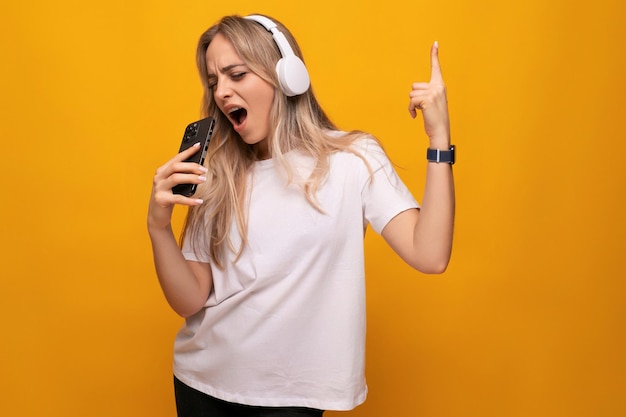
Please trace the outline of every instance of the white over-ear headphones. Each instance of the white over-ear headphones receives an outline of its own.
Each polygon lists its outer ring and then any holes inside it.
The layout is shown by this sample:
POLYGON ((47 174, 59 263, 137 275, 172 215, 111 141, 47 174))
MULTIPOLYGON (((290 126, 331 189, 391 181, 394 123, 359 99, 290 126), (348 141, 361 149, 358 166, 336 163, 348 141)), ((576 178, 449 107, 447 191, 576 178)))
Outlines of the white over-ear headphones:
POLYGON ((260 24, 268 31, 272 34, 273 38, 279 49, 282 57, 276 64, 276 69, 281 88, 285 95, 290 96, 296 96, 305 93, 308 89, 310 85, 310 79, 306 68, 302 60, 295 55, 285 36, 278 28, 275 22, 261 15, 249 15, 244 18, 255 21, 260 24))

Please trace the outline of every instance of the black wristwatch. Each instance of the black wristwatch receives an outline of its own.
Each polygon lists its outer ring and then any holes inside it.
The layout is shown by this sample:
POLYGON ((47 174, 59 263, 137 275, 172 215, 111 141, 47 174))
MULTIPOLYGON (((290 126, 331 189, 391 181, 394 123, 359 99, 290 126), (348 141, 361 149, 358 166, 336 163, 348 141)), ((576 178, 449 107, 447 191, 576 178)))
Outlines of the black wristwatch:
POLYGON ((427 148, 427 161, 432 162, 441 163, 439 162, 448 163, 451 165, 455 163, 455 145, 451 145, 449 150, 443 150, 427 148))

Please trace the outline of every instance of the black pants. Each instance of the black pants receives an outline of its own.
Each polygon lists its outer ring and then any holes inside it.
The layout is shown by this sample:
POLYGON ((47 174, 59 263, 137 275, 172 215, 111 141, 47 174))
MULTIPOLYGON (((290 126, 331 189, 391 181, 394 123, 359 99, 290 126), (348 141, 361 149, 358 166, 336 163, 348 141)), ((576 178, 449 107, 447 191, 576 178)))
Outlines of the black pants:
POLYGON ((251 406, 227 402, 213 397, 196 390, 184 384, 175 377, 174 382, 177 412, 178 417, 300 417, 305 416, 316 417, 320 417, 324 414, 322 410, 302 407, 269 407, 251 406))

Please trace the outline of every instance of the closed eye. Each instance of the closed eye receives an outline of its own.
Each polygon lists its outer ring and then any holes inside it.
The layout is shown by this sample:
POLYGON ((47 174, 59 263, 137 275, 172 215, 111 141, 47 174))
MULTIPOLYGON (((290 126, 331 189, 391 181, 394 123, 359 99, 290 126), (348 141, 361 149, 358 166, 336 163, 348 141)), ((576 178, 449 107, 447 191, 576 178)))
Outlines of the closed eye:
MULTIPOLYGON (((243 64, 233 64, 224 67, 220 69, 220 72, 224 74, 230 74, 229 77, 234 81, 238 81, 242 79, 247 75, 248 71, 235 71, 238 67, 242 67, 243 70, 248 68, 243 64)), ((217 85, 218 81, 218 77, 214 74, 208 73, 208 88, 213 91, 217 85)))

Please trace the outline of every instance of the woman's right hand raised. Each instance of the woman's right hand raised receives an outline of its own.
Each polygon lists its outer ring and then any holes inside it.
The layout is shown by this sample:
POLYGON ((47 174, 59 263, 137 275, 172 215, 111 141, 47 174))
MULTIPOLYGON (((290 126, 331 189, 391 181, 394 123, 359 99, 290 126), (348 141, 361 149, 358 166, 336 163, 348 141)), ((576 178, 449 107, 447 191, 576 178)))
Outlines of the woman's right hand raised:
POLYGON ((198 143, 178 154, 157 170, 153 180, 153 184, 148 213, 148 228, 165 228, 170 224, 174 205, 179 204, 190 206, 197 206, 202 204, 203 200, 172 193, 172 188, 177 185, 186 183, 197 184, 203 184, 206 180, 205 174, 207 171, 206 167, 193 162, 183 162, 200 149, 200 143, 198 143))

